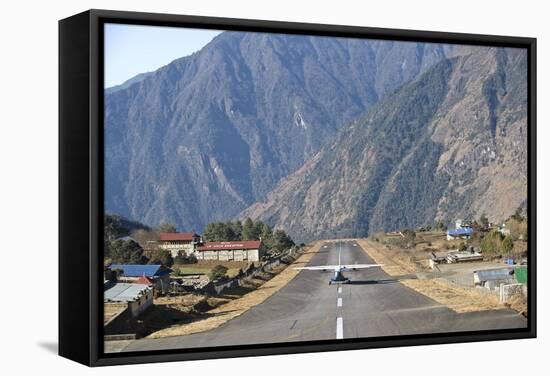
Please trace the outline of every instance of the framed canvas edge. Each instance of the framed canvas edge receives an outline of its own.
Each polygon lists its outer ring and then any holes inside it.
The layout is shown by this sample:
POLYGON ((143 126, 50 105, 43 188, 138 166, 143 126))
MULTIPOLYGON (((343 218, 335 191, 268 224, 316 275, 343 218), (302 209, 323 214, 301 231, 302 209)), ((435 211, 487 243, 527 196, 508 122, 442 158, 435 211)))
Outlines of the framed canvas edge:
POLYGON ((535 338, 536 334, 536 38, 393 29, 272 21, 149 13, 114 11, 93 9, 87 12, 89 16, 90 43, 88 47, 90 55, 89 69, 89 130, 90 134, 89 155, 89 201, 90 225, 88 230, 89 238, 89 285, 90 311, 87 324, 89 331, 89 343, 85 344, 89 350, 89 366, 95 366, 238 357, 365 349, 391 347, 489 341, 497 340, 535 338), (102 128, 103 85, 99 82, 102 76, 102 26, 104 22, 132 23, 150 25, 179 26, 255 31, 325 35, 413 41, 526 48, 528 52, 528 203, 529 234, 528 329, 516 329, 460 333, 448 333, 433 335, 379 337, 337 341, 317 341, 298 343, 269 344, 190 349, 179 349, 130 353, 103 353, 102 328, 102 288, 99 238, 103 220, 102 205, 102 190, 98 184, 102 179, 102 153, 103 149, 102 128))

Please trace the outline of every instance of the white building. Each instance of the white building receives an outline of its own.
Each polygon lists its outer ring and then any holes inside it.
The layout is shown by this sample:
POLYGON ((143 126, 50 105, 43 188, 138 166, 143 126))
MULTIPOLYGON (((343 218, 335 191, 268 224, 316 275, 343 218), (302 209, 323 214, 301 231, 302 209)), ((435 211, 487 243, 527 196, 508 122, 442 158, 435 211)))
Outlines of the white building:
POLYGON ((118 304, 122 303, 126 305, 132 317, 137 317, 149 307, 153 305, 153 289, 149 286, 143 284, 131 283, 109 282, 104 283, 104 303, 107 304, 113 303, 118 304))
POLYGON ((197 249, 196 255, 199 260, 239 261, 259 261, 265 253, 265 247, 261 241, 233 241, 231 242, 207 242, 200 245, 197 249))
POLYGON ((501 284, 513 284, 517 282, 515 277, 513 268, 499 268, 497 269, 488 269, 476 271, 475 270, 473 274, 474 278, 474 283, 476 286, 483 287, 489 290, 494 291, 499 291, 501 284))
POLYGON ((200 241, 200 236, 193 232, 184 232, 180 233, 160 233, 159 235, 158 246, 160 249, 167 250, 171 252, 172 257, 176 257, 180 251, 188 255, 195 253, 197 246, 200 241))

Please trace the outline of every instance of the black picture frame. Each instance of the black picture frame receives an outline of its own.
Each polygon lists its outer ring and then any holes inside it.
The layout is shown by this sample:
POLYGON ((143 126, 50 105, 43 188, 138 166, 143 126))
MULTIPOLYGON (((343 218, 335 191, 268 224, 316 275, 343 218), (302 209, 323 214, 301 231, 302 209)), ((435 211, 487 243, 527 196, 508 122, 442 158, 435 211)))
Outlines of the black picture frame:
POLYGON ((100 10, 90 10, 59 21, 59 355, 90 366, 250 356, 435 344, 529 338, 536 338, 536 81, 536 38, 451 33, 268 21, 100 10), (406 41, 417 41, 474 45, 526 48, 528 56, 528 201, 529 238, 528 328, 437 334, 431 334, 276 344, 271 344, 108 354, 103 354, 102 325, 102 260, 103 196, 103 135, 103 26, 105 22, 132 24, 191 27, 198 28, 351 37, 406 41))

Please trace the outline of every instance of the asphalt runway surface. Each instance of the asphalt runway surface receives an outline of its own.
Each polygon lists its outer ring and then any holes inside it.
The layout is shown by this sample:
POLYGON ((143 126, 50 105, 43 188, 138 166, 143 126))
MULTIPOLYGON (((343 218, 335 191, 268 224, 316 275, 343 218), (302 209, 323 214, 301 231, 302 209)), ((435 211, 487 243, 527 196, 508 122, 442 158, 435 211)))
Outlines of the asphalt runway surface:
MULTIPOLYGON (((219 327, 210 331, 188 335, 155 339, 141 339, 133 342, 122 351, 141 351, 186 348, 319 340, 466 331, 512 328, 524 328, 528 325, 526 319, 513 310, 507 309, 459 314, 429 298, 405 286, 379 268, 370 268, 344 274, 351 279, 351 284, 329 285, 329 281, 333 274, 329 272, 303 270, 283 288, 265 301, 219 327)), ((342 264, 365 264, 374 262, 355 241, 326 242, 308 264, 309 266, 338 264, 338 256, 340 252, 342 264)))

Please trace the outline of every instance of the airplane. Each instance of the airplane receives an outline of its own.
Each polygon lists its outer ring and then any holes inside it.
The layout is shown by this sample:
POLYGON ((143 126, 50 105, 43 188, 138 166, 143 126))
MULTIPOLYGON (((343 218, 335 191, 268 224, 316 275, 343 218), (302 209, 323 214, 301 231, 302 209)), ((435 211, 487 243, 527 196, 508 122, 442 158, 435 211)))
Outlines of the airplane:
POLYGON ((329 271, 334 271, 334 276, 329 280, 329 285, 336 284, 347 284, 351 283, 350 279, 344 276, 342 272, 355 271, 359 269, 363 269, 375 267, 380 267, 384 265, 380 264, 357 264, 341 265, 341 249, 338 258, 338 265, 309 266, 303 267, 295 267, 294 270, 306 270, 329 271))

